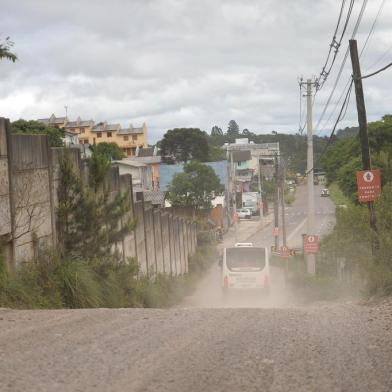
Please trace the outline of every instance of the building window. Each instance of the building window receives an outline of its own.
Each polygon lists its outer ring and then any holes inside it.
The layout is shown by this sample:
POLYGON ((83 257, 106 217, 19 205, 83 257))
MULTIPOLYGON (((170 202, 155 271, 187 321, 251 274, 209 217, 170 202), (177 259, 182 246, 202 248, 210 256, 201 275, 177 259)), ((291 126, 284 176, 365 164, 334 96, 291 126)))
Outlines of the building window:
POLYGON ((107 132, 107 137, 109 137, 107 138, 112 137, 112 132, 107 132))
POLYGON ((102 132, 97 132, 97 138, 101 138, 102 136, 102 132))
POLYGON ((124 141, 128 141, 129 139, 129 137, 128 136, 124 136, 123 139, 124 141))
POLYGON ((80 128, 80 133, 83 134, 85 133, 85 129, 84 128, 80 128))
POLYGON ((84 142, 84 144, 89 144, 89 140, 87 139, 85 139, 84 142))
POLYGON ((135 141, 137 140, 137 135, 132 135, 132 140, 135 141))

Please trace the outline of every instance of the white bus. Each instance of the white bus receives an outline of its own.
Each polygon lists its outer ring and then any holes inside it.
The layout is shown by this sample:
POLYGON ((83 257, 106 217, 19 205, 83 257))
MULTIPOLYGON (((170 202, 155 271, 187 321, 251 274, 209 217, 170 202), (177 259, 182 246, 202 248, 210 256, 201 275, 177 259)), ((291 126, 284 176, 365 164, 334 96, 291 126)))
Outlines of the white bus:
POLYGON ((255 247, 250 243, 238 243, 233 247, 225 248, 223 252, 222 269, 222 287, 224 292, 251 289, 249 290, 262 289, 268 290, 270 285, 269 258, 268 249, 263 247, 255 247))

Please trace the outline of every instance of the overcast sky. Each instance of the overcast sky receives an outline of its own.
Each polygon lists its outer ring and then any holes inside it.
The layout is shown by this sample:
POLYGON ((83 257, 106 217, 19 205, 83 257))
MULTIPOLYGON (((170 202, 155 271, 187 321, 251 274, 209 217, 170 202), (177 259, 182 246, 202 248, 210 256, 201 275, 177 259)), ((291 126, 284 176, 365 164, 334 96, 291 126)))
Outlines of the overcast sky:
MULTIPOLYGON (((64 114, 66 104, 70 120, 80 116, 84 119, 104 120, 137 126, 145 121, 149 128, 149 143, 160 138, 166 130, 175 127, 198 127, 209 132, 214 124, 226 129, 228 121, 234 118, 240 126, 258 133, 269 133, 273 130, 285 132, 297 132, 299 119, 299 94, 297 76, 303 74, 305 78, 320 73, 337 20, 341 2, 337 0, 76 0, 0 0, 0 38, 10 36, 15 43, 14 50, 20 59, 15 64, 5 61, 0 62, 0 115, 14 120, 19 118, 32 119, 64 114)), ((364 74, 392 61, 392 0, 386 1, 374 32, 361 59, 364 74)), ((392 112, 392 69, 364 82, 369 121, 392 112)), ((316 98, 314 120, 316 124, 330 91, 348 43, 347 35, 333 73, 316 98)), ((369 0, 357 37, 360 49, 364 43, 382 0, 369 0)), ((344 72, 331 105, 332 109, 349 77, 351 65, 349 57, 344 72)), ((356 125, 355 101, 352 97, 343 125, 356 125)), ((336 115, 324 126, 329 116, 329 110, 321 123, 320 132, 329 132, 336 115)), ((357 18, 363 0, 356 0, 352 22, 357 18)), ((347 29, 351 36, 353 23, 347 29)))

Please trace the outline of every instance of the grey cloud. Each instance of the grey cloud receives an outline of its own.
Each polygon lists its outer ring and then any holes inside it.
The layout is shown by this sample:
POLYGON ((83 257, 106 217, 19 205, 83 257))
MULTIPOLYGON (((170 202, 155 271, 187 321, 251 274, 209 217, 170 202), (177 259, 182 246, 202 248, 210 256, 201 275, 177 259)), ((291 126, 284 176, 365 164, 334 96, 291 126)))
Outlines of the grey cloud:
MULTIPOLYGON (((130 123, 147 122, 152 140, 157 140, 168 127, 197 126, 206 130, 217 124, 224 128, 230 119, 235 118, 243 128, 268 132, 272 129, 295 132, 298 128, 298 87, 296 81, 297 75, 312 76, 320 72, 337 18, 340 3, 335 0, 215 0, 147 0, 77 1, 57 2, 46 0, 2 0, 3 12, 0 17, 2 36, 10 35, 15 42, 15 49, 21 59, 15 64, 0 62, 2 93, 0 100, 1 115, 15 119, 20 117, 36 118, 54 113, 62 114, 64 105, 69 105, 70 115, 130 123)), ((388 22, 392 17, 392 4, 386 4, 374 34, 363 57, 363 65, 370 66, 392 43, 392 32, 388 22)), ((389 111, 392 103, 387 81, 390 76, 386 73, 379 79, 366 83, 369 118, 373 119, 389 111)), ((358 37, 360 45, 364 42, 378 8, 379 1, 369 2, 358 37)), ((332 85, 337 68, 317 98, 315 105, 315 122, 322 109, 332 85)), ((350 74, 350 66, 348 62, 331 109, 350 74)), ((354 101, 352 101, 344 125, 355 123, 354 101)), ((359 1, 354 11, 356 17, 359 10, 359 1)), ((392 51, 383 61, 392 59, 392 51)))

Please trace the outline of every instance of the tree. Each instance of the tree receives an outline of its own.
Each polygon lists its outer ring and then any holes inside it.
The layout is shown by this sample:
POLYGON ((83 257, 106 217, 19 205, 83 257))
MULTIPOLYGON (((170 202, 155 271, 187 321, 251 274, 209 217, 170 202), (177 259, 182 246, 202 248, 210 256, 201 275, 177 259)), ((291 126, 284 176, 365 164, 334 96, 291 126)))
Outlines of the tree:
POLYGON ((229 125, 228 123, 227 135, 230 136, 235 136, 239 135, 240 132, 238 124, 233 120, 230 120, 229 125))
POLYGON ((166 132, 160 144, 162 156, 174 156, 177 161, 186 162, 190 160, 207 161, 208 159, 208 147, 207 134, 199 129, 197 128, 175 128, 166 132))
POLYGON ((14 44, 10 39, 10 37, 6 37, 5 41, 4 43, 0 43, 0 60, 4 59, 3 58, 11 61, 14 62, 18 59, 16 55, 15 54, 11 52, 11 49, 14 44))
POLYGON ((196 209, 209 208, 211 207, 211 202, 215 195, 223 192, 223 187, 220 182, 219 178, 215 173, 213 169, 207 165, 196 161, 194 161, 184 165, 183 172, 179 173, 174 176, 169 188, 168 196, 167 197, 173 206, 183 206, 192 207, 196 209))
POLYGON ((246 128, 244 130, 243 128, 242 135, 247 136, 249 136, 251 134, 249 130, 246 128))
POLYGON ((208 161, 211 162, 221 161, 226 159, 226 151, 222 147, 218 147, 213 145, 209 145, 209 156, 208 161))
POLYGON ((102 142, 92 147, 92 149, 96 151, 97 153, 105 156, 109 159, 114 160, 120 160, 125 157, 124 153, 117 143, 113 142, 107 143, 109 142, 102 142))
POLYGON ((11 132, 15 133, 30 134, 44 134, 48 136, 49 145, 52 147, 62 147, 63 145, 62 137, 64 136, 64 131, 55 127, 45 125, 45 124, 38 121, 32 120, 28 121, 21 119, 11 123, 11 132))
POLYGON ((215 126, 212 127, 211 132, 211 136, 222 135, 223 135, 223 132, 221 128, 215 125, 215 126))
MULTIPOLYGON (((76 257, 97 258, 111 258, 121 262, 119 255, 112 252, 114 246, 124 238, 135 226, 135 222, 130 218, 131 201, 128 193, 116 193, 114 197, 102 186, 110 167, 102 165, 95 171, 91 169, 91 161, 89 176, 93 188, 83 187, 78 171, 73 165, 66 151, 60 160, 60 173, 58 189, 58 207, 57 211, 59 232, 59 241, 61 245, 62 254, 76 257)), ((107 158, 94 152, 93 156, 97 162, 102 162, 107 158)))

